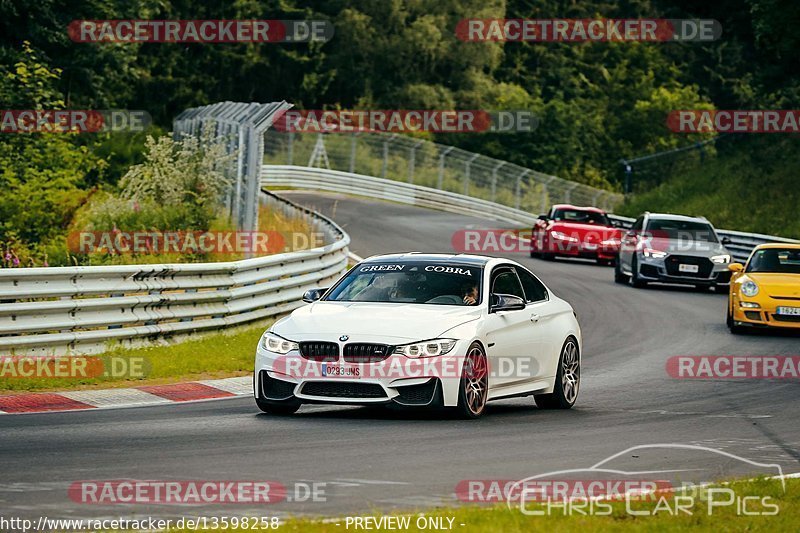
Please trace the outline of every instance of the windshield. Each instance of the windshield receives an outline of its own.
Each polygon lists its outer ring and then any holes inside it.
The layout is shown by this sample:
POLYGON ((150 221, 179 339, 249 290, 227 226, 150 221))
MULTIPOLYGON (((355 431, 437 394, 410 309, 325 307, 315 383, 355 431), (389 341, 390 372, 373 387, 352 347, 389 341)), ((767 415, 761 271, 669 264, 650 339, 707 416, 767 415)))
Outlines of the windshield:
POLYGON ((611 226, 610 221, 604 213, 593 211, 574 209, 557 209, 554 214, 553 220, 557 221, 561 221, 604 226, 611 226))
POLYGON ((378 302, 393 303, 409 303, 439 305, 476 305, 480 303, 482 269, 477 267, 435 262, 396 262, 392 263, 372 263, 357 265, 323 300, 330 301, 378 302))
POLYGON ((800 274, 800 249, 762 249, 754 253, 748 264, 746 272, 763 272, 800 274))
POLYGON ((710 224, 700 222, 666 219, 654 219, 649 222, 647 231, 654 238, 680 240, 690 242, 706 242, 719 243, 714 230, 710 224))

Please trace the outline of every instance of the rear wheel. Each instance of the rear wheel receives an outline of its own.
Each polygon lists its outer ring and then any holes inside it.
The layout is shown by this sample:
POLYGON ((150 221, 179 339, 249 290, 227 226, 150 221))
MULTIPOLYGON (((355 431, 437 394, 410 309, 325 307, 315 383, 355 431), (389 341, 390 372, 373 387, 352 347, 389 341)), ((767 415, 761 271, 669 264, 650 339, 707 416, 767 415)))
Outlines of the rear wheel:
POLYGON ((568 337, 562 348, 553 393, 537 395, 533 396, 539 409, 570 409, 574 404, 578 395, 580 384, 580 355, 577 342, 574 338, 568 337))
POLYGON ((488 365, 486 356, 480 344, 473 342, 468 351, 464 363, 459 389, 459 399, 457 409, 459 415, 463 418, 472 419, 479 418, 484 411, 488 395, 488 365))

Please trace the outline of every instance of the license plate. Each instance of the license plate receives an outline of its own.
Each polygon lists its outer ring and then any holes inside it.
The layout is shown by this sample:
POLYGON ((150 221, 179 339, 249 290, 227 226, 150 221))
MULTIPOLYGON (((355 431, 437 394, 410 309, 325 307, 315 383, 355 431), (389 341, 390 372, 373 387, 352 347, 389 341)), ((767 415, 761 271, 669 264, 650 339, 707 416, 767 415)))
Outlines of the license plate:
POLYGON ((796 307, 777 307, 776 314, 785 315, 800 316, 800 308, 796 307))
POLYGON ((356 378, 360 377, 360 368, 356 366, 340 365, 336 364, 322 363, 322 375, 325 377, 341 377, 356 378))
POLYGON ((694 273, 698 273, 699 271, 699 266, 697 265, 685 264, 680 264, 679 267, 679 271, 681 272, 694 273))

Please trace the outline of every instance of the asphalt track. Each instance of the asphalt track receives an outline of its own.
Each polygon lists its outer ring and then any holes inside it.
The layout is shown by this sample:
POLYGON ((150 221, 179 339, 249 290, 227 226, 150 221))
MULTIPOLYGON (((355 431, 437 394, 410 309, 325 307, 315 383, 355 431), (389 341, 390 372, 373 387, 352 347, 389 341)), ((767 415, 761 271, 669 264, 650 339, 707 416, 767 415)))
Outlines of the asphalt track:
MULTIPOLYGON (((681 380, 670 378, 664 369, 667 358, 674 355, 800 355, 800 336, 771 334, 732 336, 724 325, 726 296, 665 287, 640 290, 613 283, 612 269, 578 261, 546 262, 517 252, 509 255, 531 268, 556 292, 574 305, 583 329, 584 342, 582 387, 576 408, 566 412, 539 411, 530 397, 492 403, 481 421, 463 421, 446 418, 437 413, 306 405, 295 417, 279 418, 260 414, 249 397, 182 405, 0 417, 0 516, 74 517, 257 515, 339 515, 369 511, 417 508, 451 504, 457 482, 468 479, 516 479, 562 469, 587 467, 632 446, 668 443, 704 445, 758 462, 780 464, 786 473, 800 471, 800 401, 798 381, 756 380, 681 380), (325 482, 326 501, 277 503, 269 506, 84 505, 70 501, 66 489, 77 480, 125 479, 172 480, 276 480, 284 484, 325 482)), ((332 216, 352 236, 352 250, 361 256, 398 251, 451 251, 451 235, 459 229, 497 227, 496 222, 372 200, 293 192, 291 198, 332 216)), ((615 461, 616 466, 636 470, 681 471, 685 479, 704 480, 769 472, 738 460, 694 451, 655 448, 628 452, 615 461)))

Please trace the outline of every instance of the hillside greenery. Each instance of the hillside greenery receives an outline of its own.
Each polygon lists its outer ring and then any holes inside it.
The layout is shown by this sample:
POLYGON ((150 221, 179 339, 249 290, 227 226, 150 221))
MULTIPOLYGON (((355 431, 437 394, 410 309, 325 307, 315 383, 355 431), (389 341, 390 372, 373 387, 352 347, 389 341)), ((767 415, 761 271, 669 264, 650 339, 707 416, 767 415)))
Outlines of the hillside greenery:
MULTIPOLYGON (((800 107, 800 34, 794 30, 800 17, 800 3, 777 0, 714 0, 702 3, 689 0, 415 0, 376 2, 353 0, 247 0, 196 2, 188 0, 6 0, 0 4, 0 105, 2 109, 145 109, 155 119, 151 132, 125 133, 0 135, 0 262, 7 266, 48 265, 81 208, 98 194, 120 195, 129 168, 145 161, 145 138, 169 132, 172 117, 185 108, 220 101, 289 101, 301 109, 337 108, 386 109, 527 109, 540 117, 540 127, 532 133, 426 135, 431 139, 599 187, 621 191, 625 177, 619 161, 695 143, 700 137, 669 132, 664 122, 667 111, 682 108, 751 109, 800 107), (330 42, 306 44, 83 44, 70 41, 66 29, 72 19, 324 19, 333 22, 336 33, 330 42), (455 37, 455 25, 463 18, 521 18, 715 18, 723 27, 722 38, 712 43, 532 43, 462 42, 455 37)), ((686 154, 684 164, 658 160, 636 175, 636 194, 622 209, 631 214, 643 209, 703 213, 721 226, 799 236, 790 208, 797 205, 795 179, 798 136, 775 135, 709 148, 701 158, 686 154)))

